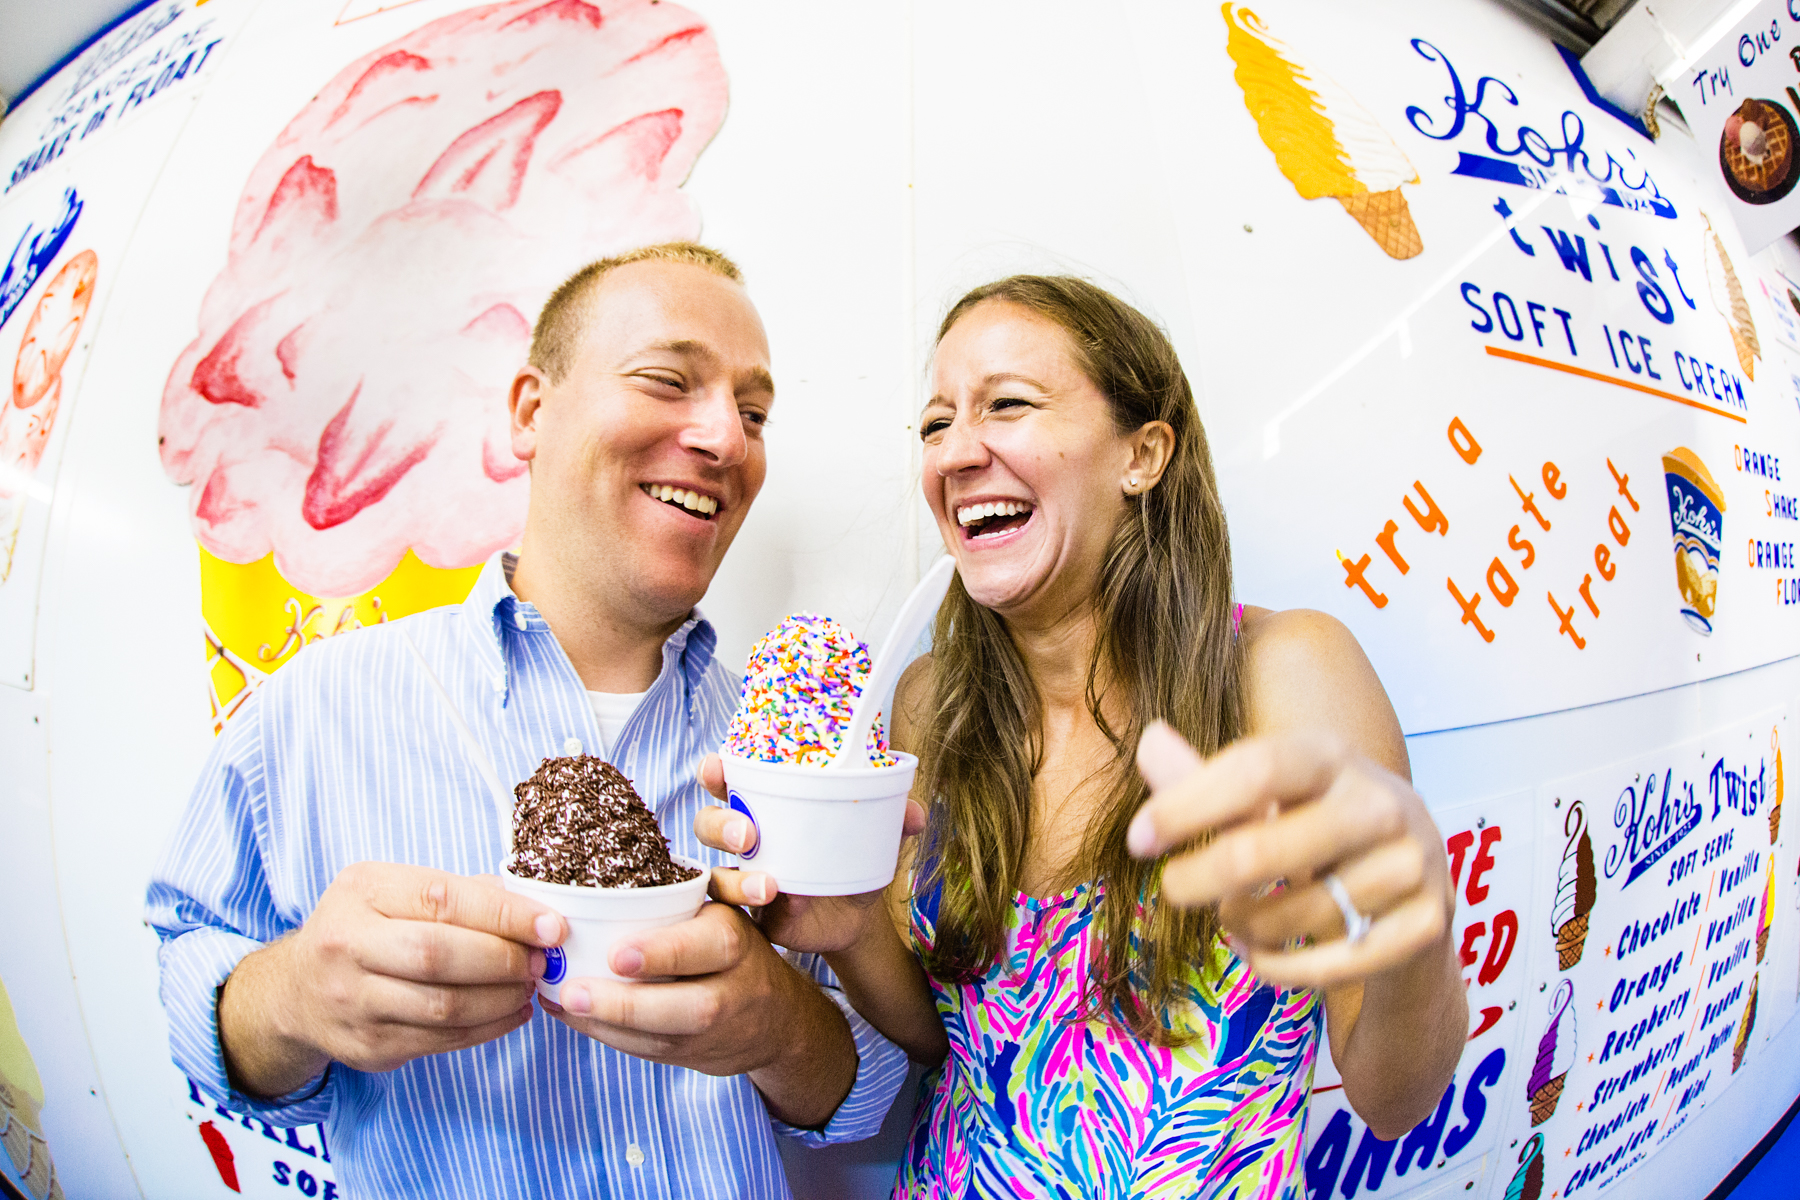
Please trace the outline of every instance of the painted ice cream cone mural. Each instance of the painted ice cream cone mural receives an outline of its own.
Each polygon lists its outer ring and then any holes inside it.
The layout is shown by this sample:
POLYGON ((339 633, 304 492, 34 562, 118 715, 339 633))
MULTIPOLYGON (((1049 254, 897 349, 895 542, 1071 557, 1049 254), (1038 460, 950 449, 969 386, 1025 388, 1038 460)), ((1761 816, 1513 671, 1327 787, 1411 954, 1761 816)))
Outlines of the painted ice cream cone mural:
POLYGON ((98 272, 98 258, 91 249, 70 256, 45 286, 26 323, 12 372, 9 396, 0 405, 0 585, 9 578, 25 508, 28 487, 44 453, 61 404, 64 368, 75 346, 91 305, 98 272))
POLYGON ((1721 488, 1699 456, 1688 447, 1679 447, 1663 456, 1674 546, 1677 585, 1683 604, 1681 615, 1696 632, 1710 636, 1716 609, 1720 554, 1722 550, 1722 519, 1727 506, 1721 488))
POLYGON ((1519 1167, 1510 1181, 1504 1195, 1504 1200, 1538 1200, 1543 1186, 1544 1162, 1542 1155, 1544 1136, 1540 1133, 1533 1133, 1519 1153, 1519 1167))
POLYGON ((0 1141, 16 1177, 31 1200, 60 1200, 63 1193, 39 1116, 44 1102, 44 1088, 32 1056, 20 1033, 4 985, 0 983, 0 1141))
POLYGON ((1566 971, 1578 963, 1582 956, 1596 893, 1594 857, 1583 805, 1575 800, 1565 815, 1564 826, 1567 842, 1559 867, 1557 893, 1553 910, 1552 929, 1557 939, 1559 970, 1566 971))
POLYGON ((253 169, 237 204, 226 265, 205 293, 197 336, 172 367, 162 399, 160 453, 169 478, 191 488, 190 513, 203 558, 203 601, 216 688, 245 690, 287 655, 277 648, 463 597, 473 574, 435 575, 476 566, 520 536, 530 477, 511 452, 505 391, 528 350, 532 321, 550 291, 583 263, 637 246, 699 236, 699 215, 679 188, 725 116, 728 82, 706 23, 675 4, 625 0, 601 8, 581 0, 516 0, 465 10, 427 24, 345 66, 283 129, 253 169))
POLYGON ((1775 789, 1773 802, 1769 809, 1768 818, 1772 847, 1778 839, 1784 790, 1783 764, 1780 750, 1778 729, 1771 729, 1771 746, 1775 762, 1775 789))
POLYGON ((1741 1066, 1748 1048, 1750 1035, 1754 1028, 1757 1012, 1759 975, 1753 975, 1751 986, 1739 1024, 1738 1032, 1734 1044, 1732 1059, 1732 1071, 1734 1075, 1741 1066))
POLYGON ((1401 187, 1420 182, 1416 169, 1373 116, 1346 91, 1270 31, 1258 15, 1242 4, 1227 3, 1221 7, 1228 30, 1227 51, 1237 66, 1234 75, 1265 144, 1274 153, 1278 167, 1304 199, 1335 198, 1391 258, 1406 259, 1422 253, 1422 240, 1401 187))
POLYGON ((1541 1125, 1553 1115, 1565 1086, 1567 1073, 1573 1065, 1577 1054, 1575 1014, 1573 1008, 1573 982, 1565 977, 1552 997, 1550 1008, 1551 1019, 1539 1042, 1536 1058, 1527 1082, 1532 1126, 1541 1125))
POLYGON ((1739 362, 1748 377, 1754 381, 1755 362, 1760 356, 1760 344, 1745 293, 1722 243, 1708 218, 1707 231, 1703 239, 1703 255, 1712 303, 1724 319, 1731 334, 1739 362))
POLYGON ((1760 903, 1755 940, 1756 950, 1756 963, 1761 964, 1764 960, 1766 954, 1775 906, 1775 896, 1776 888, 1774 855, 1770 855, 1766 884, 1760 903))

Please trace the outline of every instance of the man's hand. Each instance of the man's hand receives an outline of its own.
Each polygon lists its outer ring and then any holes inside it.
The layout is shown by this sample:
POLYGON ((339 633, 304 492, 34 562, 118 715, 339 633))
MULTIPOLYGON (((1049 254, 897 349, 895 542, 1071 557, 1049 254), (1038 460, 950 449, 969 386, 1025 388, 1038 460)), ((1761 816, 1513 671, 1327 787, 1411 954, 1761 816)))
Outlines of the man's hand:
POLYGON ((246 957, 225 983, 219 999, 219 1036, 233 1084, 249 1094, 274 1097, 299 1088, 333 1060, 363 1071, 386 1071, 421 1056, 471 1047, 504 1035, 531 1019, 530 997, 545 964, 541 948, 559 943, 566 932, 562 918, 537 901, 505 891, 493 877, 462 877, 424 867, 362 862, 340 872, 299 931, 246 957))
POLYGON ((708 904, 690 921, 621 938, 611 949, 608 966, 621 976, 670 981, 642 983, 580 978, 562 984, 560 1005, 541 1000, 545 1010, 574 1030, 636 1057, 677 1065, 718 1076, 749 1073, 775 1117, 798 1126, 821 1126, 827 1122, 854 1084, 858 1059, 846 1020, 816 984, 784 961, 752 922, 729 904, 708 904))

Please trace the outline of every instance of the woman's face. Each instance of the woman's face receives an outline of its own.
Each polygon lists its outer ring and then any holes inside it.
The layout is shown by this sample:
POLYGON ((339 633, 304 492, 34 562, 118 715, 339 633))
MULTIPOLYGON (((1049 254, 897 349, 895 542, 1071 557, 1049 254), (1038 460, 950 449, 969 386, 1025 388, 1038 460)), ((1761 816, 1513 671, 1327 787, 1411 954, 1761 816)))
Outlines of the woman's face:
POLYGON ((1079 368, 1063 328, 1010 301, 984 301, 957 321, 938 346, 933 367, 933 391, 919 422, 924 446, 923 490, 970 598, 1010 619, 1053 621, 1092 598, 1106 549, 1127 508, 1124 491, 1135 466, 1133 437, 1116 432, 1108 400, 1079 368))

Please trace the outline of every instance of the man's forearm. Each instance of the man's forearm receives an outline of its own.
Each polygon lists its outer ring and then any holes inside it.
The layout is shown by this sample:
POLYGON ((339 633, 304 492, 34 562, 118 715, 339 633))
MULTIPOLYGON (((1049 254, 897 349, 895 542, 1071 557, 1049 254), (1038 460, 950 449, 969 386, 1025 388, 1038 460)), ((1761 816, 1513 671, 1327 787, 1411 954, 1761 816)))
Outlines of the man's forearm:
POLYGON ((1467 1034, 1468 1012, 1463 986, 1447 935, 1407 963, 1364 982, 1361 1006, 1341 1047, 1333 1046, 1348 1100, 1382 1138, 1397 1137, 1432 1112, 1455 1069, 1467 1034))
POLYGON ((791 1034, 783 1051, 771 1064, 748 1072, 773 1117, 798 1128, 823 1128, 848 1096, 856 1080, 859 1058, 847 1019, 838 1008, 811 979, 788 967, 792 979, 791 1034))
POLYGON ((283 944, 277 941, 243 958, 221 988, 217 1005, 219 1040, 228 1078, 238 1092, 257 1098, 271 1098, 293 1092, 317 1077, 329 1065, 328 1057, 291 1033, 283 1019, 293 997, 285 974, 283 944))

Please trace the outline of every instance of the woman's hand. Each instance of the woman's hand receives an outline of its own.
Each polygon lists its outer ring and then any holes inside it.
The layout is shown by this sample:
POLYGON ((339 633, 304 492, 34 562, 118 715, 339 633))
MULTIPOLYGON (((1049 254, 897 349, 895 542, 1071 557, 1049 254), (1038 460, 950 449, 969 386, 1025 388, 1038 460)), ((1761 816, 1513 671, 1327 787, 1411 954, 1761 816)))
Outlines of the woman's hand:
MULTIPOLYGON (((871 921, 889 921, 882 890, 844 897, 793 896, 780 893, 778 881, 765 872, 715 867, 708 893, 717 901, 757 910, 751 914, 772 943, 799 952, 834 954, 849 949, 863 937, 871 921)), ((738 855, 753 848, 757 830, 748 818, 726 807, 703 807, 695 817, 695 835, 708 847, 738 855)), ((721 759, 715 753, 706 757, 700 769, 700 781, 722 805, 727 798, 721 759)), ((915 802, 909 801, 902 835, 909 837, 923 829, 925 811, 915 802)))
POLYGON ((1338 737, 1287 732, 1244 740, 1204 761, 1180 735, 1160 721, 1147 728, 1138 749, 1138 764, 1153 792, 1128 831, 1128 847, 1135 856, 1151 857, 1176 848, 1163 869, 1162 897, 1187 908, 1219 901, 1222 924, 1235 949, 1261 978, 1280 986, 1327 987, 1371 978, 1427 953, 1440 954, 1454 904, 1442 838, 1420 797, 1407 782, 1347 748, 1338 737), (1326 882, 1335 875, 1353 912, 1345 913, 1326 882), (1361 937, 1350 937, 1350 919, 1367 917, 1361 937), (1180 849, 1210 831, 1214 836, 1202 846, 1180 849))

